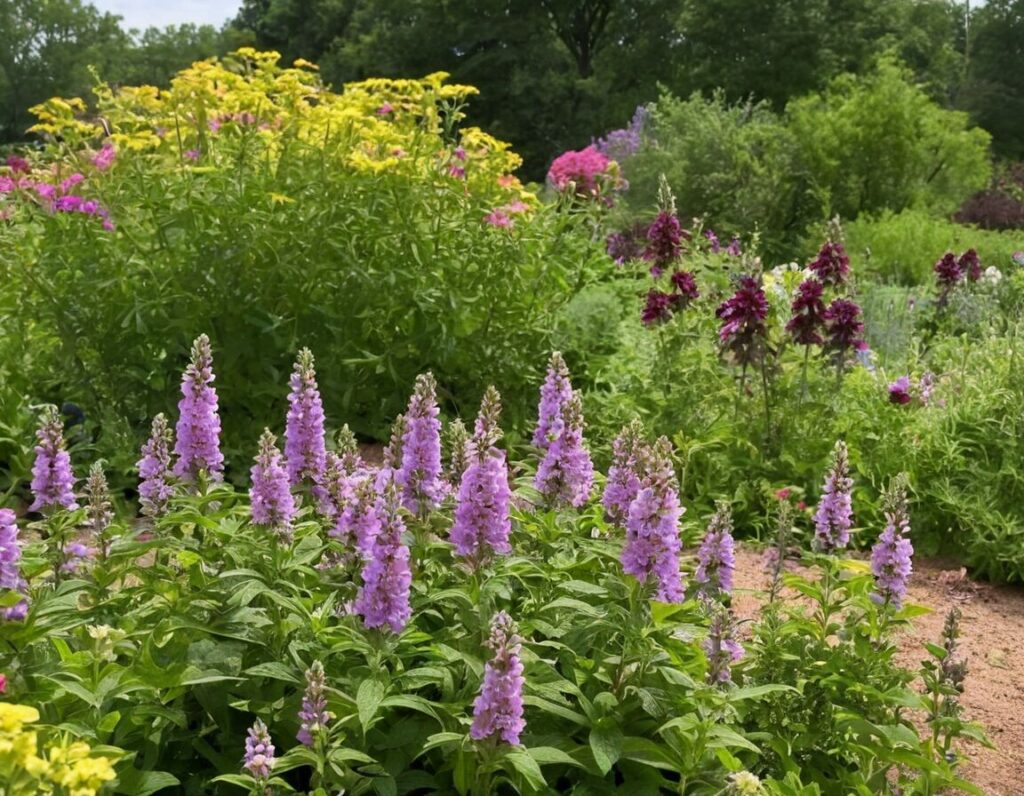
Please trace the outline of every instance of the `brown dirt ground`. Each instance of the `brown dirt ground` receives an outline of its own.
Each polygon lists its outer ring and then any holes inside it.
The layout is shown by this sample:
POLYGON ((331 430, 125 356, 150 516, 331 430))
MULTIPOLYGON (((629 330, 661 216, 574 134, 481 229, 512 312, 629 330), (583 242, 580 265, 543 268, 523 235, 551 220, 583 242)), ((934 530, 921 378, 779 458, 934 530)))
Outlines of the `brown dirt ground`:
MULTIPOLYGON (((962 703, 967 718, 981 724, 996 748, 990 749, 970 742, 959 750, 968 757, 959 772, 990 796, 1024 796, 1024 655, 1020 654, 1024 635, 1024 590, 970 581, 964 571, 945 561, 916 559, 907 602, 933 609, 932 613, 914 619, 912 627, 900 634, 898 661, 907 668, 916 669, 928 655, 922 646, 926 642, 939 643, 946 613, 955 605, 962 610, 960 653, 967 659, 968 673, 962 703)), ((734 606, 740 618, 750 618, 758 612, 768 580, 762 569, 760 551, 748 546, 738 546, 734 606)))

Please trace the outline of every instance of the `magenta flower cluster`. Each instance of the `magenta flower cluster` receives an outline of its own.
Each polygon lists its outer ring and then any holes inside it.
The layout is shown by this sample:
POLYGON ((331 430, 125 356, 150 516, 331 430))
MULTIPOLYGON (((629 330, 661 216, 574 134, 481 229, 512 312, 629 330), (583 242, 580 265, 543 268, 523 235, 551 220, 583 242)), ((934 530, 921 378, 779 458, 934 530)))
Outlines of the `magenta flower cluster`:
POLYGON ((325 469, 326 451, 323 406, 317 383, 313 355, 307 347, 299 352, 290 381, 291 392, 288 397, 289 408, 286 419, 285 444, 288 478, 295 487, 304 481, 314 484, 319 483, 325 469))
POLYGON ((567 151, 558 156, 550 165, 547 177, 548 181, 559 191, 565 191, 571 188, 578 194, 592 196, 597 195, 601 190, 600 180, 607 173, 611 160, 592 145, 578 151, 567 151))
POLYGON ((204 333, 196 339, 192 348, 190 364, 184 373, 181 387, 182 397, 178 404, 179 418, 176 427, 175 453, 177 457, 173 474, 187 481, 195 481, 202 472, 211 480, 218 481, 223 477, 224 459, 220 449, 221 422, 218 412, 218 399, 216 391, 212 384, 215 378, 212 368, 212 356, 209 339, 204 333))
POLYGON ((823 299, 823 284, 815 279, 808 279, 801 283, 791 306, 791 319, 787 322, 786 329, 796 344, 806 346, 821 345, 825 342, 821 332, 824 326, 824 316, 826 309, 823 299))
POLYGON ((680 538, 679 521, 684 511, 680 503, 671 458, 671 444, 663 436, 652 446, 641 447, 638 465, 640 489, 629 505, 625 527, 626 537, 621 559, 624 571, 642 582, 654 581, 656 599, 665 602, 682 602, 685 592, 680 571, 679 556, 682 544, 680 538))
POLYGON ((494 737, 510 745, 518 745, 525 726, 523 715, 523 665, 519 656, 521 644, 515 624, 507 613, 501 611, 493 618, 490 638, 487 644, 494 656, 486 664, 481 690, 474 703, 474 715, 470 733, 476 741, 494 737))
POLYGON ((832 462, 823 487, 823 493, 814 516, 815 528, 815 548, 826 553, 833 553, 848 546, 852 523, 852 493, 853 481, 849 474, 849 461, 847 448, 844 442, 839 440, 833 449, 832 462))
POLYGON ((32 511, 73 510, 79 508, 73 490, 75 481, 68 452, 65 448, 62 423, 57 408, 51 405, 43 410, 40 425, 36 433, 38 442, 35 448, 35 459, 32 471, 31 489, 34 499, 28 510, 32 511))

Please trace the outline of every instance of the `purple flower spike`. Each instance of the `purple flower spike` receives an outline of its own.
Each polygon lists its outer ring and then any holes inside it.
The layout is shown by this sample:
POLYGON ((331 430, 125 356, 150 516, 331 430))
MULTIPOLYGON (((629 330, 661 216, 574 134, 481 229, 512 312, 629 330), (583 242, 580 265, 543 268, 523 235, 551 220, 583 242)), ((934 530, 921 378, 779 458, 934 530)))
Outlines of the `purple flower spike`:
POLYGON ((316 379, 313 354, 305 348, 299 352, 290 381, 291 391, 288 397, 289 407, 286 420, 285 441, 285 454, 287 461, 288 477, 291 484, 295 487, 305 480, 315 484, 320 481, 325 467, 326 453, 323 406, 316 379))
POLYGON ((195 481, 202 471, 214 482, 223 479, 224 458, 220 450, 220 439, 221 426, 218 410, 218 400, 216 391, 212 384, 215 378, 212 369, 212 357, 209 339, 204 333, 195 340, 191 353, 191 361, 183 376, 181 389, 183 397, 178 403, 179 417, 176 428, 175 452, 177 459, 173 474, 187 481, 195 481))
POLYGON ((400 501, 396 485, 392 484, 387 487, 383 502, 383 524, 373 544, 372 556, 362 570, 362 585, 356 598, 355 611, 362 616, 365 627, 372 628, 388 627, 395 634, 400 633, 411 618, 410 591, 412 577, 409 562, 409 550, 402 541, 405 526, 400 513, 400 501))
POLYGON ((732 533, 732 520, 729 505, 723 502, 718 505, 716 512, 710 520, 708 528, 698 552, 698 565, 694 578, 701 586, 701 593, 710 598, 731 593, 735 566, 734 543, 732 533))
POLYGON ((493 658, 487 662, 481 690, 474 703, 474 717, 470 732, 472 739, 481 740, 496 736, 509 745, 518 745, 525 726, 523 715, 523 665, 520 659, 521 642, 514 621, 503 611, 495 615, 492 624, 491 635, 487 645, 493 652, 493 658))
POLYGON ((111 496, 108 483, 102 467, 102 462, 97 461, 92 465, 86 482, 85 493, 87 500, 87 508, 85 525, 91 534, 93 541, 97 542, 105 557, 109 551, 109 541, 106 537, 106 532, 113 519, 111 496))
MULTIPOLYGON (((27 584, 21 574, 20 563, 22 553, 18 535, 18 528, 14 512, 8 509, 0 509, 0 589, 12 591, 27 596, 27 584)), ((0 618, 9 621, 21 621, 26 617, 28 610, 28 602, 27 597, 14 604, 0 609, 0 618)))
POLYGON ((484 397, 475 426, 475 432, 468 444, 468 465, 461 479, 450 537, 457 554, 468 559, 477 566, 488 560, 495 554, 505 555, 511 552, 509 538, 511 531, 510 505, 511 497, 505 453, 495 447, 501 432, 496 423, 501 409, 499 393, 491 386, 484 397))
POLYGON ((679 555, 682 546, 679 531, 679 520, 685 510, 680 504, 671 458, 672 446, 664 436, 649 448, 643 449, 638 466, 641 475, 641 488, 630 504, 626 521, 626 540, 621 558, 624 571, 644 583, 652 577, 656 585, 656 599, 665 602, 683 602, 685 592, 680 572, 679 555))
POLYGON ((173 493, 171 482, 171 457, 172 433, 164 414, 159 414, 153 419, 150 437, 141 449, 141 458, 137 463, 140 479, 138 488, 142 512, 145 516, 158 517, 164 513, 169 499, 173 493))
POLYGON ((874 601, 882 605, 891 605, 899 610, 906 594, 912 569, 913 546, 910 539, 910 524, 907 503, 905 476, 898 476, 885 495, 887 525, 871 551, 871 566, 875 579, 876 590, 871 596, 874 601))
POLYGON ((322 737, 326 732, 329 726, 331 715, 327 710, 325 673, 322 664, 318 661, 314 661, 306 673, 307 684, 299 714, 300 728, 297 734, 297 738, 304 746, 313 747, 318 737, 322 737))
POLYGON ((51 405, 44 408, 41 418, 41 423, 36 433, 39 444, 35 448, 35 461, 33 466, 31 488, 34 498, 29 510, 34 511, 74 510, 78 508, 73 491, 75 481, 68 452, 65 448, 62 423, 57 408, 51 405))
POLYGON ((259 450, 251 471, 252 485, 249 492, 250 496, 252 519, 254 524, 269 527, 285 545, 290 543, 292 538, 292 524, 295 513, 294 499, 291 493, 287 474, 282 463, 281 453, 276 446, 276 439, 269 429, 265 429, 259 441, 259 450))
POLYGON ((707 681, 713 685, 728 683, 732 678, 731 669, 732 665, 742 659, 744 655, 743 647, 736 638, 735 623, 731 613, 727 608, 719 606, 714 609, 708 634, 702 645, 708 660, 707 681))
POLYGON ((538 409, 538 423, 532 439, 533 445, 546 451, 551 443, 551 429, 561 416, 562 406, 570 400, 573 392, 568 369, 561 354, 556 351, 551 356, 545 379, 540 391, 540 401, 538 409))
POLYGON ((549 433, 550 444, 543 456, 535 476, 534 486, 551 506, 568 505, 579 509, 587 502, 593 481, 593 463, 583 441, 584 422, 581 397, 575 390, 568 401, 563 404, 560 417, 552 426, 549 433))
POLYGON ((617 526, 624 528, 630 505, 640 491, 641 482, 638 470, 640 458, 645 445, 642 425, 638 420, 634 420, 622 430, 613 443, 613 459, 608 474, 602 501, 608 519, 617 526))
POLYGON ((258 719, 248 731, 245 746, 243 768, 263 785, 270 777, 275 761, 275 748, 273 744, 267 727, 262 720, 258 719))
POLYGON ((852 525, 852 504, 851 497, 853 482, 849 475, 849 465, 848 452, 845 443, 840 440, 836 444, 833 451, 832 463, 823 487, 823 493, 814 517, 815 525, 815 548, 826 553, 833 553, 846 547, 849 542, 849 532, 852 525))
POLYGON ((417 377, 415 389, 405 416, 405 428, 402 437, 401 463, 395 474, 395 481, 403 490, 403 505, 413 514, 422 517, 438 506, 445 496, 440 440, 441 426, 436 396, 436 382, 430 372, 417 377))

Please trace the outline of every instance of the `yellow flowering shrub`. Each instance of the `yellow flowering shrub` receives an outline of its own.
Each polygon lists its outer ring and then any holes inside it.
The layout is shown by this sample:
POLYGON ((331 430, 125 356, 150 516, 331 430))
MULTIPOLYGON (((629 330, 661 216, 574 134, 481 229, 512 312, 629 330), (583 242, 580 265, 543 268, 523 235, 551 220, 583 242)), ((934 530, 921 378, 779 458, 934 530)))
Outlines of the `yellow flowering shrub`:
POLYGON ((39 749, 39 734, 30 726, 39 721, 39 712, 32 707, 0 702, 0 791, 7 796, 28 796, 32 794, 52 794, 56 796, 95 796, 107 782, 114 780, 116 776, 112 760, 107 757, 94 755, 88 744, 58 736, 39 749))
POLYGON ((301 59, 291 67, 281 67, 279 53, 243 48, 225 58, 200 61, 181 71, 164 91, 151 86, 113 88, 101 83, 97 89, 97 112, 90 116, 83 100, 54 98, 32 109, 40 121, 31 130, 51 138, 56 153, 76 156, 107 140, 120 152, 137 152, 190 168, 231 167, 240 137, 272 166, 278 161, 312 150, 321 154, 335 172, 395 173, 441 181, 464 180, 465 189, 498 205, 516 200, 532 205, 536 199, 511 174, 522 161, 505 143, 472 126, 457 133, 466 100, 478 92, 474 87, 446 83, 448 75, 440 71, 420 79, 373 79, 347 84, 337 93, 324 86, 314 65, 301 59))

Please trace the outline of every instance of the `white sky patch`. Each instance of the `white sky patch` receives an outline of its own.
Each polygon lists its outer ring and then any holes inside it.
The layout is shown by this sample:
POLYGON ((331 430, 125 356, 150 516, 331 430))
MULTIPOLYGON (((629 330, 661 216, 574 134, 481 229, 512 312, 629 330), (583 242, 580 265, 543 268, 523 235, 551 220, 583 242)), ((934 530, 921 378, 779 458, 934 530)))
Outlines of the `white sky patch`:
POLYGON ((229 19, 234 17, 240 5, 240 0, 90 0, 100 10, 120 15, 123 19, 122 26, 126 29, 136 29, 143 30, 149 26, 163 27, 188 23, 213 25, 218 28, 229 19))

